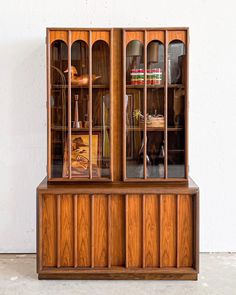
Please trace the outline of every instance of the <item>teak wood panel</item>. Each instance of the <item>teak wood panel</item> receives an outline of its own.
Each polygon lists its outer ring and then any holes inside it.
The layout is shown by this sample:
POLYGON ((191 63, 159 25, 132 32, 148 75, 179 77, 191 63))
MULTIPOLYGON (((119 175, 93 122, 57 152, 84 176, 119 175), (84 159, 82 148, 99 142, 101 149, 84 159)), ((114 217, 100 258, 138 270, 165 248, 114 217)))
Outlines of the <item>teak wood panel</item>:
POLYGON ((174 194, 162 195, 152 194, 140 195, 142 194, 112 195, 64 194, 60 195, 52 194, 39 195, 41 199, 42 225, 41 235, 38 240, 42 242, 42 257, 38 257, 43 268, 48 267, 61 268, 66 267, 94 269, 99 268, 125 267, 130 269, 135 268, 178 268, 195 267, 194 236, 196 232, 195 207, 195 195, 185 194, 178 195, 174 194))
POLYGON ((77 200, 77 235, 78 263, 77 263, 79 267, 89 267, 91 264, 91 235, 90 231, 91 227, 91 205, 90 196, 88 194, 76 196, 77 200))

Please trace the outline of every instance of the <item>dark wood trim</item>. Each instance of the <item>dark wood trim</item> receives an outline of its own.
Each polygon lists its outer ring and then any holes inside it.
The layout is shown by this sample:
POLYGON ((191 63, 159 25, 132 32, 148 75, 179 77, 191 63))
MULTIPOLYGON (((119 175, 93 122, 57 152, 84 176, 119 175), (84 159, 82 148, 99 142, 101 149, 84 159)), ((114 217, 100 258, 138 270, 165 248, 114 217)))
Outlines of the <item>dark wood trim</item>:
POLYGON ((72 177, 71 170, 71 73, 70 75, 71 71, 71 32, 69 29, 68 34, 68 73, 68 162, 69 168, 68 166, 69 174, 69 179, 73 178, 72 177))
POLYGON ((77 205, 78 201, 78 195, 76 194, 74 195, 73 196, 73 200, 74 218, 74 250, 74 266, 75 268, 78 267, 78 225, 78 209, 77 205))
POLYGON ((146 181, 147 177, 147 115, 147 77, 146 73, 147 69, 147 33, 145 29, 144 31, 144 145, 143 164, 143 177, 146 181))
POLYGON ((126 126, 126 44, 125 46, 126 42, 125 30, 123 30, 123 35, 122 33, 123 39, 123 121, 123 134, 122 132, 123 138, 123 149, 122 147, 123 153, 122 152, 123 158, 123 163, 122 167, 123 173, 122 172, 123 178, 123 180, 126 179, 126 131, 127 133, 126 126))
POLYGON ((89 178, 91 181, 92 177, 92 33, 93 32, 89 31, 89 178))
POLYGON ((167 180, 168 176, 168 33, 165 29, 165 45, 164 43, 165 53, 164 57, 165 59, 164 63, 165 69, 165 74, 164 101, 164 116, 165 120, 164 131, 164 142, 165 140, 164 149, 165 153, 164 162, 164 176, 167 180))
POLYGON ((91 238, 90 236, 91 242, 91 268, 94 268, 94 195, 91 195, 90 198, 91 202, 90 200, 91 208, 91 238))
POLYGON ((51 98, 50 94, 51 88, 51 76, 50 61, 51 57, 50 42, 50 37, 48 29, 47 32, 46 37, 47 43, 46 50, 47 66, 46 64, 47 78, 47 123, 48 121, 47 128, 47 157, 48 155, 47 162, 47 174, 50 179, 51 177, 51 98))
POLYGON ((55 274, 47 274, 43 273, 38 275, 38 279, 41 280, 45 279, 62 280, 70 280, 74 279, 79 280, 189 280, 193 281, 197 280, 198 276, 197 274, 193 273, 186 273, 184 274, 180 273, 180 274, 176 273, 172 274, 170 270, 169 273, 152 273, 148 274, 144 272, 145 273, 117 273, 119 274, 113 273, 96 273, 86 272, 67 274, 69 273, 55 274))
POLYGON ((57 244, 56 242, 57 248, 57 268, 60 268, 61 264, 61 250, 60 248, 61 234, 60 222, 61 218, 61 205, 60 207, 61 201, 61 195, 57 195, 57 206, 56 210, 57 214, 57 219, 56 223, 57 227, 57 244))

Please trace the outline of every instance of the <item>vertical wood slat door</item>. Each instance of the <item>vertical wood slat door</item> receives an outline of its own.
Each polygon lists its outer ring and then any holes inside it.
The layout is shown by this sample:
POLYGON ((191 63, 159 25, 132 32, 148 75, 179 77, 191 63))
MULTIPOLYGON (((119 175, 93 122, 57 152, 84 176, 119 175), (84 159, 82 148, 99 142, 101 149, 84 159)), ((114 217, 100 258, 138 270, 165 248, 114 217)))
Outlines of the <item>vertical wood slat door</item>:
POLYGON ((46 194, 42 196, 42 238, 42 267, 102 268, 123 267, 128 269, 137 268, 169 268, 194 267, 194 231, 194 195, 186 194, 179 195, 173 194, 166 195, 148 194, 144 195, 138 194, 132 194, 122 195, 118 194, 110 195, 66 194, 60 195, 46 194))

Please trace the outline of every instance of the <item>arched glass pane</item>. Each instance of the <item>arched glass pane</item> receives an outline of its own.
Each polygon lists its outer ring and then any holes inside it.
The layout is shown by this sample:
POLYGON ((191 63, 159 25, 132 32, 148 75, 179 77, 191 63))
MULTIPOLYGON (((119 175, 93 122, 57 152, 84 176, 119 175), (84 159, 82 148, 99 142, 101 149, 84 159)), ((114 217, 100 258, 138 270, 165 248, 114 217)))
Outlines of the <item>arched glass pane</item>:
POLYGON ((185 177, 185 109, 186 105, 185 101, 186 77, 186 64, 185 45, 182 41, 175 40, 170 43, 168 49, 168 117, 168 177, 179 178, 185 177))
POLYGON ((102 40, 98 40, 93 44, 92 49, 92 83, 93 87, 92 98, 92 124, 93 128, 92 133, 92 157, 93 177, 110 177, 110 143, 111 139, 110 128, 110 47, 106 42, 102 40))
POLYGON ((50 101, 51 107, 51 169, 52 177, 63 177, 63 166, 64 150, 67 140, 67 132, 66 130, 68 122, 67 119, 67 83, 64 71, 67 69, 68 63, 68 50, 67 46, 65 42, 60 40, 55 40, 51 45, 50 57, 51 59, 50 64, 51 64, 50 68, 51 78, 50 76, 51 92, 50 101))
POLYGON ((171 84, 180 84, 184 83, 185 66, 186 62, 185 47, 184 43, 180 41, 176 40, 173 40, 175 41, 170 42, 168 49, 168 83, 171 84))
POLYGON ((89 94, 88 90, 89 82, 89 49, 87 43, 81 40, 77 40, 72 44, 71 49, 71 121, 71 173, 72 177, 83 178, 89 178, 89 132, 88 111, 89 113, 88 104, 89 94))
POLYGON ((147 178, 164 178, 164 157, 165 159, 164 150, 164 83, 164 46, 159 40, 154 40, 149 43, 147 47, 147 115, 147 178))
POLYGON ((136 40, 132 40, 127 44, 126 51, 126 98, 125 102, 126 114, 126 174, 127 178, 143 178, 143 167, 144 145, 143 128, 144 130, 144 103, 143 99, 144 81, 144 46, 140 41, 136 40))

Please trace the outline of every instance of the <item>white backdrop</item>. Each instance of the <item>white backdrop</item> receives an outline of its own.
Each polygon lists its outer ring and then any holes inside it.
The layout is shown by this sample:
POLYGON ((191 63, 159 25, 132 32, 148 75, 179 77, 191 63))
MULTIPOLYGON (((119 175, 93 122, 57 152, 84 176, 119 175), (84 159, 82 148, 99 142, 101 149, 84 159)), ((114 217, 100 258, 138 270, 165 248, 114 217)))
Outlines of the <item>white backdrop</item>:
POLYGON ((235 212, 236 202, 235 183, 236 147, 236 119, 235 68, 236 28, 235 13, 236 5, 234 0, 217 1, 211 0, 146 1, 130 0, 86 0, 48 1, 17 0, 13 1, 1 1, 0 10, 0 177, 0 252, 35 252, 36 218, 36 206, 35 188, 46 174, 46 118, 45 27, 102 27, 189 26, 191 39, 190 48, 190 174, 200 187, 201 197, 201 251, 236 251, 236 216, 235 212))

